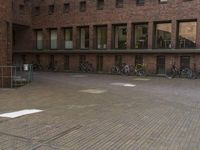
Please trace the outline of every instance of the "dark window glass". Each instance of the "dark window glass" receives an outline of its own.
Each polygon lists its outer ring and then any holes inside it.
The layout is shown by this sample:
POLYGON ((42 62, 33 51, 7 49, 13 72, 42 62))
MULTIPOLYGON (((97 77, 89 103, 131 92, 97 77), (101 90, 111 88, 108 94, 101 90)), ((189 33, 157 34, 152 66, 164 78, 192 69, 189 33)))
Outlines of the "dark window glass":
POLYGON ((85 63, 86 61, 86 56, 84 55, 80 55, 79 62, 79 64, 85 63))
POLYGON ((122 56, 120 55, 116 55, 115 58, 115 65, 118 65, 116 66, 122 65, 122 56))
POLYGON ((70 65, 69 62, 70 64, 69 58, 69 57, 70 56, 66 55, 64 57, 64 70, 70 70, 70 65))
POLYGON ((97 0, 97 9, 100 10, 104 9, 104 0, 97 0))
POLYGON ((134 48, 147 48, 148 42, 148 24, 140 24, 133 26, 135 27, 134 30, 134 48))
POLYGON ((118 8, 122 8, 123 6, 123 0, 116 0, 116 7, 118 8))
POLYGON ((136 55, 135 58, 135 66, 137 66, 139 64, 143 64, 143 56, 141 55, 136 55))
POLYGON ((35 8, 35 14, 36 16, 40 14, 40 7, 38 6, 36 7, 35 8))
POLYGON ((39 64, 40 64, 40 55, 36 55, 36 63, 39 64))
POLYGON ((103 71, 103 56, 101 55, 97 55, 97 63, 96 61, 97 67, 96 66, 97 70, 98 71, 100 72, 103 71))
POLYGON ((19 5, 19 8, 20 14, 25 14, 25 6, 23 5, 19 5))
POLYGON ((197 22, 195 21, 191 22, 179 22, 179 26, 177 27, 179 27, 178 32, 179 30, 178 37, 178 48, 195 48, 196 46, 196 42, 197 26, 197 22))
POLYGON ((156 30, 155 33, 155 48, 169 48, 173 47, 171 45, 171 23, 159 23, 155 25, 156 30))
POLYGON ((102 27, 97 27, 97 31, 96 29, 97 35, 96 33, 97 38, 96 36, 97 49, 106 49, 107 47, 107 27, 105 26, 100 26, 102 27))
POLYGON ((85 12, 86 10, 86 3, 87 2, 84 1, 80 2, 80 10, 81 12, 85 12))
POLYGON ((146 0, 136 0, 136 4, 139 5, 144 5, 145 1, 146 0))
POLYGON ((64 13, 68 13, 70 9, 70 4, 69 3, 65 3, 64 6, 63 11, 64 13))
POLYGON ((54 5, 49 5, 49 9, 48 12, 49 14, 53 14, 54 13, 54 9, 55 9, 54 5))
POLYGON ((117 49, 126 49, 126 45, 127 45, 126 41, 127 37, 127 26, 125 25, 117 25, 115 26, 114 27, 114 48, 117 49))
POLYGON ((185 68, 190 68, 190 56, 181 56, 180 61, 180 66, 182 69, 185 68))

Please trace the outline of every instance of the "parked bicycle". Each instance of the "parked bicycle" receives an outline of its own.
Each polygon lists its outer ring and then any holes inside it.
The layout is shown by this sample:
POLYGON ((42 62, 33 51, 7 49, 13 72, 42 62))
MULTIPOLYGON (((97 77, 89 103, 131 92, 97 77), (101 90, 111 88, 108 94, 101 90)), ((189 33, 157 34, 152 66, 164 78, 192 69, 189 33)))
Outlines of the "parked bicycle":
POLYGON ((146 65, 144 64, 137 64, 135 67, 135 75, 140 76, 146 76, 147 75, 146 72, 146 65))
POLYGON ((92 64, 87 61, 82 63, 81 63, 79 67, 79 70, 82 72, 94 72, 94 68, 92 64))
POLYGON ((176 67, 175 62, 174 65, 173 63, 170 71, 170 75, 168 75, 172 78, 178 77, 181 78, 196 79, 198 76, 198 72, 197 74, 195 67, 195 63, 194 66, 194 70, 188 67, 182 67, 179 69, 176 67))
POLYGON ((53 62, 50 62, 47 68, 48 71, 54 71, 54 72, 58 70, 57 62, 51 63, 53 62))
POLYGON ((125 63, 120 64, 122 65, 113 65, 113 67, 111 69, 111 73, 114 74, 126 75, 130 75, 133 74, 134 70, 134 69, 133 65, 129 65, 125 63))
POLYGON ((40 64, 34 63, 33 66, 33 71, 42 71, 43 70, 43 66, 40 64))

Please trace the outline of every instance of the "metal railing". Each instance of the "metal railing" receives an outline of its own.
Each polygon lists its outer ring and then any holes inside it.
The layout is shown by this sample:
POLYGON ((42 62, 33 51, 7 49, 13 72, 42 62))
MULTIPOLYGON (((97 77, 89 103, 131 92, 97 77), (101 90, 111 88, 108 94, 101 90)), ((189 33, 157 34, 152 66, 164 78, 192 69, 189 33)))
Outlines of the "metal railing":
POLYGON ((0 88, 13 88, 23 86, 31 82, 32 82, 33 78, 33 66, 30 64, 24 64, 22 65, 3 66, 0 66, 0 88))

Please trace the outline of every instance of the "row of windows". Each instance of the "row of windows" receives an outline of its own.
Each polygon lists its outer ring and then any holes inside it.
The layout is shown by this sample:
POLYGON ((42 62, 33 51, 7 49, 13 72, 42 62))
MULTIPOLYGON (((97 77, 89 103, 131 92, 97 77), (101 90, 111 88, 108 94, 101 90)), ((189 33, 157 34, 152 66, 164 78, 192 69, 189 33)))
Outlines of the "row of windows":
MULTIPOLYGON (((197 26, 197 20, 193 21, 179 21, 177 25, 177 37, 176 46, 172 45, 172 22, 158 22, 154 23, 153 42, 153 48, 165 49, 169 49, 173 47, 182 48, 196 48, 197 26)), ((133 24, 132 28, 131 47, 137 49, 148 49, 148 37, 150 36, 148 30, 148 23, 141 23, 139 24, 133 24)), ((120 25, 113 25, 112 30, 112 48, 117 49, 127 49, 127 24, 122 24, 120 25)), ((107 36, 108 29, 106 24, 105 26, 95 26, 95 30, 93 34, 95 40, 94 45, 94 49, 108 49, 107 45, 108 41, 107 36)), ((86 26, 77 28, 78 32, 77 37, 79 43, 77 47, 81 49, 89 49, 90 41, 90 35, 89 26, 86 26)), ((74 49, 73 40, 73 28, 65 28, 63 32, 64 36, 64 49, 74 49)), ((58 38, 57 29, 50 29, 49 32, 50 49, 58 49, 58 38)), ((37 49, 43 49, 43 30, 36 30, 36 45, 37 49)))
MULTIPOLYGON (((163 55, 158 55, 156 58, 156 73, 161 74, 165 74, 166 72, 166 57, 163 55)), ((189 68, 194 67, 195 70, 195 63, 194 66, 191 66, 190 56, 180 56, 180 68, 189 68)), ((96 58, 96 70, 99 71, 103 71, 104 63, 104 56, 102 55, 97 55, 96 58)), ((135 66, 139 64, 144 64, 144 59, 143 55, 137 54, 139 55, 135 55, 133 59, 134 60, 133 62, 135 66)), ((64 70, 70 70, 70 55, 64 55, 63 59, 64 65, 64 70)), ((114 60, 115 65, 121 65, 126 62, 123 61, 123 56, 121 55, 115 55, 114 60)), ((53 65, 57 65, 57 61, 55 59, 54 55, 50 55, 49 58, 49 64, 53 65)), ((79 64, 83 64, 82 63, 88 62, 86 56, 87 55, 80 55, 79 58, 79 64)), ((35 57, 35 61, 31 63, 36 64, 41 64, 41 60, 40 55, 36 55, 35 57)), ((26 61, 26 55, 22 55, 22 63, 24 64, 28 63, 26 61)), ((170 63, 176 64, 176 62, 172 62, 170 63)))
MULTIPOLYGON (((96 0, 96 9, 99 10, 103 10, 105 5, 105 0, 96 0)), ((81 12, 85 12, 87 8, 87 2, 84 0, 85 1, 80 1, 79 4, 79 11, 81 12)), ((64 3, 63 6, 63 13, 68 13, 70 10, 70 3, 64 3)), ((124 0, 116 0, 116 8, 123 8, 124 2, 124 0)), ((53 4, 48 6, 48 14, 53 14, 55 11, 55 5, 53 4)), ((38 6, 34 7, 34 13, 35 15, 39 15, 40 13, 40 8, 41 7, 38 6)), ((145 0, 136 0, 136 5, 143 5, 145 4, 145 0)), ((158 2, 161 4, 166 3, 169 1, 167 0, 158 0, 158 2)), ((182 0, 185 1, 191 1, 189 0, 182 0)), ((22 9, 22 6, 20 6, 20 9, 22 9)), ((24 8, 23 9, 24 11, 24 8)))

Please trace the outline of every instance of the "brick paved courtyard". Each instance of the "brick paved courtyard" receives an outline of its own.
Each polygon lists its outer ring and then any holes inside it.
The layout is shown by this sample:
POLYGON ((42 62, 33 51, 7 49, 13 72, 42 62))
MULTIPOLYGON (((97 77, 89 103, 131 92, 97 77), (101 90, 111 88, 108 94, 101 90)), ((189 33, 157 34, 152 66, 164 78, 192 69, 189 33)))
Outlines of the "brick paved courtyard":
POLYGON ((0 114, 10 112, 26 109, 40 109, 45 111, 38 113, 12 119, 4 118, 0 118, 0 149, 3 150, 148 150, 200 150, 200 144, 200 80, 156 78, 151 77, 145 78, 105 75, 70 74, 64 73, 36 73, 34 82, 29 85, 16 89, 0 89, 0 114))

